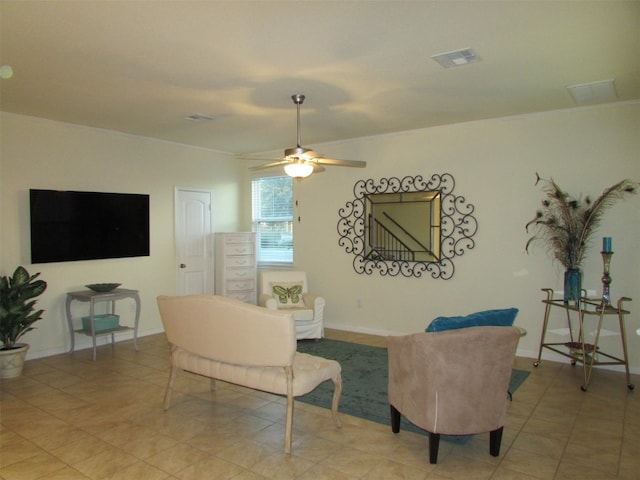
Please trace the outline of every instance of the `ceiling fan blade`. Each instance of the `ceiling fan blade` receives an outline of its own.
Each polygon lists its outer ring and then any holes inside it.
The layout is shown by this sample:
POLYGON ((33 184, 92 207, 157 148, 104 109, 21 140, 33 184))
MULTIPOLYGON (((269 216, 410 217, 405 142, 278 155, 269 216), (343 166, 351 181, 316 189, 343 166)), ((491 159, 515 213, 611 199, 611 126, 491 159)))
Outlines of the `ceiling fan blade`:
POLYGON ((320 157, 318 157, 314 159, 314 163, 315 162, 322 165, 343 166, 350 167, 362 168, 366 167, 366 161, 346 160, 342 160, 320 157))
POLYGON ((322 166, 314 162, 307 162, 310 163, 313 165, 313 173, 320 173, 325 171, 326 169, 322 166))
POLYGON ((253 167, 249 167, 250 172, 251 171, 257 171, 275 167, 283 165, 290 163, 290 161, 288 160, 279 160, 281 161, 277 161, 262 165, 253 167))
POLYGON ((241 156, 237 156, 234 158, 241 160, 259 161, 266 162, 273 162, 282 160, 282 158, 278 158, 270 157, 272 158, 262 157, 241 156))

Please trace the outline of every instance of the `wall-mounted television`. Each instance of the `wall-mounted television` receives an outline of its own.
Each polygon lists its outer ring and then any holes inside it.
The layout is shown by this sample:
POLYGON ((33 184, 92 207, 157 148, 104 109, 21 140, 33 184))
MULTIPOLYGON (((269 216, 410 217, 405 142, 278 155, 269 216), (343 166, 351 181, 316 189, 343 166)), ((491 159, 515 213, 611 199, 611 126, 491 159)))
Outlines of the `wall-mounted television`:
POLYGON ((117 258, 150 256, 149 203, 149 195, 140 194, 91 192, 30 189, 31 263, 43 263, 117 258))

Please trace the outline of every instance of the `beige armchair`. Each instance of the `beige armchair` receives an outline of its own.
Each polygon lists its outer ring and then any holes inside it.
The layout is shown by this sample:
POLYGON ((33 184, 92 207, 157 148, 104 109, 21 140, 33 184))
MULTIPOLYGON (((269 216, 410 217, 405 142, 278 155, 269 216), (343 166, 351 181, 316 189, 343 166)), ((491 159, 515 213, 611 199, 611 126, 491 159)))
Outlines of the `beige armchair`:
POLYGON ((265 271, 260 274, 260 283, 258 304, 272 310, 282 310, 293 313, 297 339, 318 339, 324 336, 323 316, 325 305, 325 298, 308 292, 307 274, 301 271, 278 270, 280 271, 265 271))
POLYGON ((487 327, 474 327, 431 333, 420 333, 388 338, 389 372, 388 398, 390 403, 392 432, 399 433, 401 415, 429 433, 430 463, 435 464, 437 460, 440 435, 464 435, 490 432, 490 455, 499 456, 508 395, 508 388, 520 332, 516 327, 491 326, 487 327))

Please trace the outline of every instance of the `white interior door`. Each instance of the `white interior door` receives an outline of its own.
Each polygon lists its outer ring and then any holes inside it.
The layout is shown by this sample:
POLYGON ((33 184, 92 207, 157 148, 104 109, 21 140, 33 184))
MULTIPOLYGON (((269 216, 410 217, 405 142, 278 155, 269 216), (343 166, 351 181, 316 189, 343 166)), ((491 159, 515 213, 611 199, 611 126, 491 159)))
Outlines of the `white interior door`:
POLYGON ((177 285, 177 291, 179 295, 203 294, 214 294, 213 263, 212 202, 213 195, 211 191, 185 188, 176 188, 175 195, 175 226, 177 285))

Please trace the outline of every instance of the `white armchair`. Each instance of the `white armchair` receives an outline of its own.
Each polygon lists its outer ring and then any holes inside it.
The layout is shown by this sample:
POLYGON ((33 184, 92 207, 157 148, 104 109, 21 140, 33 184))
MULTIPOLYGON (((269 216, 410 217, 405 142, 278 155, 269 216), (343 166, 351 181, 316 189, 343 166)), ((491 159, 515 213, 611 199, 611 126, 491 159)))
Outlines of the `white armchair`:
POLYGON ((259 305, 272 310, 278 310, 285 309, 293 314, 297 339, 318 339, 324 337, 323 317, 325 302, 323 297, 309 293, 306 272, 281 270, 279 271, 265 271, 260 274, 259 305))

